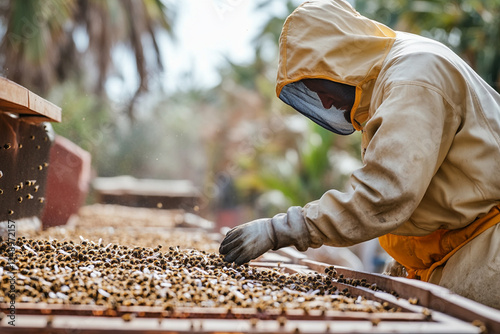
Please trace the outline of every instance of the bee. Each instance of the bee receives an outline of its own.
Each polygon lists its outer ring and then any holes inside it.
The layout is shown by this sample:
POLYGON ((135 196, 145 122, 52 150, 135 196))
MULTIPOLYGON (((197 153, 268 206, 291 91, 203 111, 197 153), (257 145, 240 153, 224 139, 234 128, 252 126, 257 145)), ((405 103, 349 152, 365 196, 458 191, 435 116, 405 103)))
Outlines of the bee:
POLYGON ((284 327, 285 326, 287 322, 287 318, 284 316, 280 316, 276 319, 280 327, 284 327))
POLYGON ((418 298, 409 298, 408 301, 410 304, 414 305, 418 304, 418 298))
POLYGON ((47 318, 46 327, 51 327, 53 323, 54 319, 54 317, 50 315, 51 316, 47 316, 47 318))
POLYGON ((424 308, 422 310, 422 314, 427 318, 425 319, 430 320, 432 317, 432 315, 430 310, 426 308, 424 308))

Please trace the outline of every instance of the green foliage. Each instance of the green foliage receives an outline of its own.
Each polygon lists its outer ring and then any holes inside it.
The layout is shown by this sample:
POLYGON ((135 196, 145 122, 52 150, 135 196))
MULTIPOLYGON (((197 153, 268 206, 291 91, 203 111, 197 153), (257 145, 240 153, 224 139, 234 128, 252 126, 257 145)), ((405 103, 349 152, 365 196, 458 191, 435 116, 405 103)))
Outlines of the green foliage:
POLYGON ((79 80, 80 76, 85 75, 90 60, 93 73, 85 79, 94 81, 87 89, 101 96, 105 95, 104 85, 109 76, 120 72, 122 64, 115 66, 113 74, 110 70, 116 59, 112 54, 118 45, 130 52, 134 57, 139 83, 134 97, 145 91, 152 76, 162 69, 160 50, 156 39, 160 32, 172 33, 173 12, 169 6, 168 11, 165 2, 158 0, 133 1, 129 0, 86 1, 68 0, 52 0, 48 1, 28 0, 7 0, 2 2, 0 14, 1 50, 0 64, 6 77, 44 97, 49 93, 52 88, 69 80, 79 80), (148 61, 152 57, 145 57, 146 52, 157 57, 152 61, 148 61))
POLYGON ((109 139, 109 135, 114 127, 110 114, 110 107, 91 94, 82 93, 82 89, 77 82, 68 82, 65 86, 61 85, 52 90, 49 100, 62 108, 62 122, 52 124, 56 133, 65 137, 78 144, 79 146, 88 151, 93 155, 97 154, 99 150, 105 143, 109 139))
MULTIPOLYGON (((340 167, 344 159, 360 162, 356 157, 359 150, 359 136, 341 137, 330 132, 308 120, 299 118, 307 126, 299 132, 292 131, 286 127, 277 132, 271 140, 256 148, 256 154, 251 157, 240 155, 238 162, 244 172, 236 179, 236 184, 246 198, 263 196, 266 200, 260 202, 269 202, 260 205, 261 215, 272 215, 279 211, 285 210, 292 205, 303 205, 309 202, 320 198, 328 189, 343 189, 350 173, 343 171, 340 167), (270 193, 276 194, 278 191, 282 197, 278 204, 272 202, 268 197, 270 193)), ((301 116, 288 116, 292 117, 303 117, 301 116)))
POLYGON ((101 146, 97 156, 99 173, 102 176, 111 176, 129 174, 139 178, 168 179, 189 179, 199 184, 204 173, 200 173, 205 165, 203 148, 200 144, 200 133, 199 128, 202 121, 196 114, 197 109, 191 107, 192 102, 189 94, 184 95, 180 94, 176 99, 166 99, 162 96, 150 97, 149 101, 145 100, 140 101, 143 109, 141 115, 132 123, 125 117, 118 118, 108 133, 106 142, 101 146))
POLYGON ((423 35, 440 41, 449 46, 462 57, 496 90, 500 92, 500 43, 500 0, 454 0, 450 1, 432 0, 409 1, 405 0, 356 0, 356 8, 363 14, 396 29, 423 35))
POLYGON ((32 63, 40 65, 48 57, 50 52, 49 45, 46 40, 50 35, 59 35, 62 31, 64 22, 70 17, 72 7, 70 1, 62 0, 55 0, 50 2, 49 6, 44 6, 43 2, 26 0, 28 1, 16 1, 12 3, 11 12, 8 23, 8 33, 3 45, 8 44, 17 51, 17 54, 23 56, 32 63))
POLYGON ((260 170, 259 175, 262 179, 263 186, 268 189, 273 189, 281 191, 291 205, 303 205, 308 202, 318 198, 327 190, 332 188, 341 186, 340 180, 335 180, 335 171, 328 157, 335 141, 336 137, 324 129, 308 121, 308 128, 306 132, 296 137, 296 143, 295 147, 290 147, 285 154, 284 160, 282 155, 273 156, 267 157, 268 161, 264 169, 260 170))
POLYGON ((142 108, 140 116, 133 123, 124 115, 116 111, 124 106, 106 103, 92 94, 82 94, 80 85, 74 82, 58 87, 52 91, 49 99, 63 108, 63 121, 53 125, 56 133, 69 139, 91 153, 93 166, 100 176, 132 175, 136 177, 174 179, 185 178, 200 182, 202 178, 200 172, 205 164, 203 147, 200 143, 199 125, 204 120, 196 115, 197 108, 193 106, 193 93, 179 94, 176 98, 166 99, 161 96, 153 96, 141 101, 142 108))

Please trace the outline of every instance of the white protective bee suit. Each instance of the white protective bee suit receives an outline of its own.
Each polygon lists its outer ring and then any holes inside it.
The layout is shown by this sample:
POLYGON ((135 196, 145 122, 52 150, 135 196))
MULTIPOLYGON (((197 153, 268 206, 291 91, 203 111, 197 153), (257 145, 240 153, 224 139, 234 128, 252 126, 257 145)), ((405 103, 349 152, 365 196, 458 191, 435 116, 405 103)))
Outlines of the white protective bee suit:
POLYGON ((228 261, 245 262, 269 250, 291 245, 302 251, 323 245, 348 246, 378 237, 381 244, 391 256, 405 267, 410 277, 436 283, 464 296, 500 309, 500 212, 497 206, 500 202, 500 96, 460 58, 445 46, 435 41, 408 33, 396 32, 381 24, 362 16, 343 0, 306 1, 286 19, 280 39, 280 57, 276 88, 278 97, 317 123, 334 132, 345 135, 357 130, 362 132, 363 167, 353 173, 348 191, 329 190, 320 199, 299 207, 291 207, 288 211, 269 219, 260 219, 237 227, 228 233, 219 250, 228 261), (325 110, 314 93, 300 81, 311 78, 324 79, 357 87, 350 123, 335 109, 325 110))

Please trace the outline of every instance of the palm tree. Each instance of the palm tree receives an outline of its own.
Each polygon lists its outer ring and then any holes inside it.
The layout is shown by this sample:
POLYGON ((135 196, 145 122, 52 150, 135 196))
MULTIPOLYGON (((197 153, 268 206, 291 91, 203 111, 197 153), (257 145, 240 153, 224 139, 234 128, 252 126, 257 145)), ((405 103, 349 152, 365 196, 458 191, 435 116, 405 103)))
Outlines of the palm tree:
MULTIPOLYGON (((124 45, 133 53, 139 81, 131 106, 137 97, 148 88, 148 79, 151 74, 163 69, 157 38, 159 31, 172 32, 173 10, 160 0, 109 0, 105 1, 93 0, 52 0, 48 1, 28 0, 19 1, 10 0, 3 2, 0 11, 0 23, 5 32, 0 45, 1 63, 4 76, 43 96, 47 94, 53 85, 60 83, 71 77, 78 77, 87 74, 87 79, 93 75, 95 79, 91 81, 91 86, 95 92, 102 96, 105 92, 104 85, 111 72, 111 68, 114 64, 112 54, 115 47, 124 45), (155 56, 154 62, 150 64, 144 53, 151 50, 155 56), (89 67, 89 62, 96 65, 89 67), (95 68, 95 73, 88 71, 95 68)), ((132 116, 132 108, 128 110, 132 116)))

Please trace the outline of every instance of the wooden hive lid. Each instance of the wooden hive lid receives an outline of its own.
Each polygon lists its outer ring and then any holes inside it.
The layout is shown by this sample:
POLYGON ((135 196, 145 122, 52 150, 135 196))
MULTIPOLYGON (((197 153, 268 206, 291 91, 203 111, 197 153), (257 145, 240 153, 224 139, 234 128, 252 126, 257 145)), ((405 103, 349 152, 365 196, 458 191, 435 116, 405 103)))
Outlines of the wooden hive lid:
POLYGON ((61 108, 35 94, 24 87, 17 84, 5 78, 0 77, 0 111, 13 113, 19 115, 19 117, 36 123, 41 122, 61 122, 61 108))

